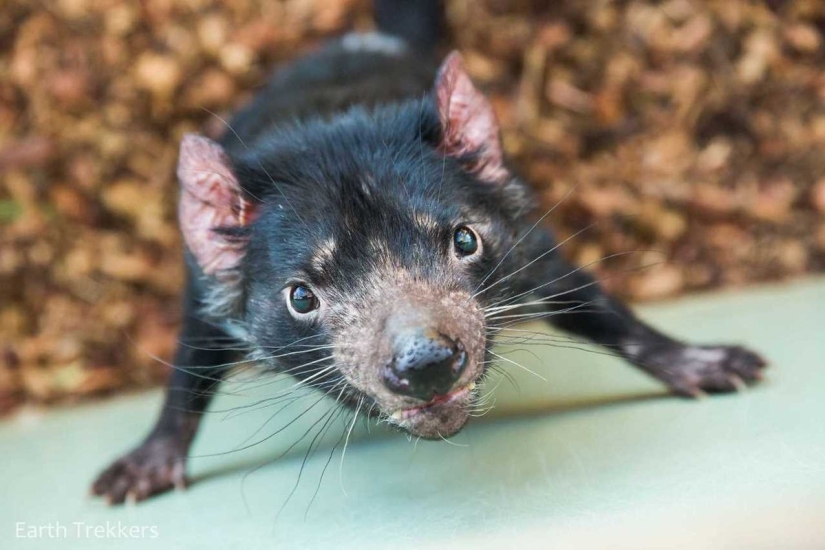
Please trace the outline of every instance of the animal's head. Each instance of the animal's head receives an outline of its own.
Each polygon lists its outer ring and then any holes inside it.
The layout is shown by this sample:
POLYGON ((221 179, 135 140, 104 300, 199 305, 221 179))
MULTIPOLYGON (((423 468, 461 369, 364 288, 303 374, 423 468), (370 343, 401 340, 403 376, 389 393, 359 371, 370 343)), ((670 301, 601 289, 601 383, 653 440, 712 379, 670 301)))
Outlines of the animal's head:
POLYGON ((488 339, 484 307, 500 297, 496 289, 486 290, 507 268, 517 220, 526 204, 522 189, 504 167, 498 128, 490 102, 474 88, 456 53, 443 62, 430 97, 369 111, 356 109, 330 120, 318 120, 282 129, 249 145, 249 151, 230 157, 217 143, 191 134, 182 141, 178 174, 182 187, 180 222, 189 249, 213 290, 209 314, 240 324, 260 357, 320 388, 380 414, 391 423, 423 437, 451 436, 467 419, 476 383, 485 371, 488 339))

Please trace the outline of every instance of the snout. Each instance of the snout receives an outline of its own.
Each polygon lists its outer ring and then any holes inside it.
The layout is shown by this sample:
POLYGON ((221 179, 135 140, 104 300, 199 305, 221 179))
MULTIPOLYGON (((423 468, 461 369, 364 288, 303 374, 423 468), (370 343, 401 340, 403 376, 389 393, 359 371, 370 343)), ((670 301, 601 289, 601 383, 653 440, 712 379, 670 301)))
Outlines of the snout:
POLYGON ((382 373, 384 385, 391 391, 397 394, 413 397, 426 401, 449 394, 463 373, 467 363, 467 353, 463 344, 431 329, 412 329, 397 335, 393 344, 393 357, 382 373))
POLYGON ((369 300, 360 295, 357 304, 360 308, 366 302, 374 306, 356 317, 359 322, 341 322, 342 330, 336 336, 336 357, 339 368, 351 386, 369 397, 386 422, 413 435, 426 438, 448 437, 458 432, 467 421, 478 393, 475 388, 484 371, 487 338, 483 310, 477 301, 466 291, 453 288, 442 281, 431 282, 392 265, 392 270, 384 272, 368 286, 372 293, 369 300))

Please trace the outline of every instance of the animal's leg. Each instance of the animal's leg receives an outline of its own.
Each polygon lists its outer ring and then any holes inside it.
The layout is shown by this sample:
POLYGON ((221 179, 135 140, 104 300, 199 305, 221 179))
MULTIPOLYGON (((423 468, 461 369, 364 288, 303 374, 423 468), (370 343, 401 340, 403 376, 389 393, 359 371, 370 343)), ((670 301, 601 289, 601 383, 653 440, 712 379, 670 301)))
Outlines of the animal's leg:
MULTIPOLYGON (((582 269, 571 266, 555 251, 534 262, 520 272, 514 285, 518 293, 527 293, 546 302, 540 305, 552 314, 547 319, 564 330, 607 347, 666 384, 673 392, 685 396, 698 396, 705 392, 729 392, 760 379, 766 363, 759 355, 740 346, 722 345, 694 345, 681 342, 662 333, 638 319, 624 304, 606 294, 593 277, 582 269)), ((556 246, 552 234, 538 226, 524 243, 524 266, 556 246)))
POLYGON ((159 418, 151 432, 140 445, 116 461, 100 474, 92 486, 92 494, 104 497, 110 504, 121 503, 128 499, 138 501, 175 487, 182 488, 186 486, 186 461, 188 450, 197 430, 201 417, 209 402, 214 389, 218 385, 226 370, 225 365, 236 357, 238 344, 220 329, 201 320, 196 315, 192 285, 187 290, 184 326, 182 330, 174 364, 175 368, 170 378, 164 405, 159 418))

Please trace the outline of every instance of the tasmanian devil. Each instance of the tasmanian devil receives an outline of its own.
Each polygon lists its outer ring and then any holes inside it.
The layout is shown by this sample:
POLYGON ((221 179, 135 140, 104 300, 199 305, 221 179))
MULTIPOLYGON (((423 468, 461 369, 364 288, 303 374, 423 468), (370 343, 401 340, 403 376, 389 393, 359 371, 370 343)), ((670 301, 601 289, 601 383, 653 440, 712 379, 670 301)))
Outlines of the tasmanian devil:
POLYGON ((732 390, 759 379, 765 361, 740 346, 691 346, 667 336, 638 320, 625 305, 603 293, 594 278, 563 260, 552 232, 544 226, 530 190, 505 163, 493 106, 473 85, 458 53, 449 54, 438 67, 430 63, 440 18, 438 0, 377 1, 376 16, 381 34, 348 35, 280 70, 262 92, 230 122, 219 143, 192 133, 182 139, 177 172, 180 185, 179 220, 186 246, 188 276, 180 341, 161 417, 145 441, 106 469, 93 484, 92 492, 114 503, 143 498, 185 483, 185 460, 212 390, 243 348, 266 369, 289 373, 305 384, 335 391, 333 396, 413 435, 432 438, 454 435, 465 423, 492 355, 488 350, 505 314, 526 301, 559 328, 607 347, 684 397, 732 390))

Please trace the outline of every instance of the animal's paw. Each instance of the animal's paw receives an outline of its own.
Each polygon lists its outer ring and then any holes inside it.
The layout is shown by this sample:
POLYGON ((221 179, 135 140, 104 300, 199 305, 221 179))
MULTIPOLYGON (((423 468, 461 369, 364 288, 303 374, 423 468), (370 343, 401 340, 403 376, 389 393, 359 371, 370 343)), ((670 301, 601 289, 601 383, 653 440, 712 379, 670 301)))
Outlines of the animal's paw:
POLYGON ((117 460, 98 476, 91 488, 92 495, 104 497, 108 504, 120 504, 127 500, 136 502, 173 488, 183 489, 187 486, 186 471, 186 450, 184 445, 172 438, 156 437, 147 440, 139 447, 117 460))
POLYGON ((661 357, 650 357, 657 364, 653 374, 667 384, 674 393, 689 397, 701 397, 706 393, 724 393, 743 389, 748 385, 761 380, 762 372, 767 365, 766 361, 756 353, 739 346, 682 346, 665 354, 661 357))

